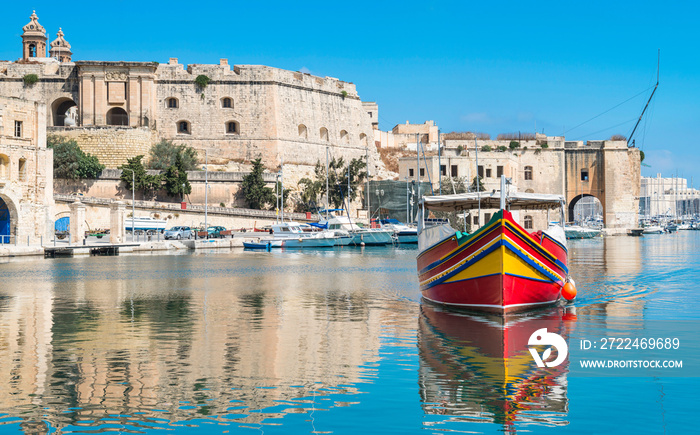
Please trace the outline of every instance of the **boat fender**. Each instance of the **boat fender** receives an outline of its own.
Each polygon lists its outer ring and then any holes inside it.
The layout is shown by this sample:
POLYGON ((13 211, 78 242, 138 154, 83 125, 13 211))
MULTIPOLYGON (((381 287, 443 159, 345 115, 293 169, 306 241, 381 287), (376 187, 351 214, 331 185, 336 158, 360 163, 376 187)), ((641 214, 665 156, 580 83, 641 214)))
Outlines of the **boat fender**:
POLYGON ((267 242, 266 247, 266 251, 270 252, 271 250, 271 243, 269 242, 267 242))
POLYGON ((568 301, 574 300, 577 294, 577 290, 574 282, 573 279, 569 279, 565 284, 562 289, 561 292, 562 296, 568 301))

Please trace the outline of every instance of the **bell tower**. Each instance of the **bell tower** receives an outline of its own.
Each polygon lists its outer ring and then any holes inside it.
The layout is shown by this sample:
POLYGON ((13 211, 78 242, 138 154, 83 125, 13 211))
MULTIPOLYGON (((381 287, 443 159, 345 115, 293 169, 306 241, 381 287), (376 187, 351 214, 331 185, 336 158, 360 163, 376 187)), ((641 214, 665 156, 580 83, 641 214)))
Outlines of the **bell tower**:
POLYGON ((55 58, 60 62, 71 62, 71 58, 72 54, 71 50, 71 46, 64 38, 64 34, 60 27, 56 39, 50 43, 49 57, 55 58))
POLYGON ((46 58, 46 46, 47 38, 44 27, 38 23, 38 18, 34 10, 30 18, 30 22, 23 27, 22 42, 23 40, 23 61, 32 60, 36 58, 46 58))

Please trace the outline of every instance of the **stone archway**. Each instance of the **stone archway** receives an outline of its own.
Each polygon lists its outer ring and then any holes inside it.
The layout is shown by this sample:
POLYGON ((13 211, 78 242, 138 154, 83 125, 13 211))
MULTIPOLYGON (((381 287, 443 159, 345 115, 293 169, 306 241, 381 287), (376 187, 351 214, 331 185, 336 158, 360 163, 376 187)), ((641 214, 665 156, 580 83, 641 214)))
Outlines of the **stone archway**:
POLYGON ((592 216, 596 217, 599 213, 604 218, 605 215, 602 201, 594 195, 588 194, 581 194, 576 196, 569 202, 567 218, 568 222, 577 222, 588 216, 592 216), (586 202, 586 210, 580 210, 586 202), (591 203, 590 207, 588 203, 591 203))
POLYGON ((118 126, 129 126, 129 117, 126 111, 119 107, 114 107, 107 112, 106 117, 106 121, 107 125, 118 126))
POLYGON ((77 104, 70 98, 64 97, 56 100, 51 104, 52 122, 52 126, 73 126, 77 125, 78 112, 77 111, 77 104))
POLYGON ((17 209, 13 201, 8 197, 6 195, 0 194, 0 244, 8 244, 13 242, 17 235, 17 221, 18 223, 17 209))

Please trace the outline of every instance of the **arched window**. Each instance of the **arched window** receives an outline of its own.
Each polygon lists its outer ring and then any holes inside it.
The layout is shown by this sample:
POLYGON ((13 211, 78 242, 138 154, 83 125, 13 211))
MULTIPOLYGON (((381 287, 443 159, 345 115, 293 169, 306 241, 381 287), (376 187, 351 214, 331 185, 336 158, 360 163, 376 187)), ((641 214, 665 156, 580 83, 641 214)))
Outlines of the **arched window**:
POLYGON ((36 47, 34 44, 30 44, 29 47, 29 57, 35 57, 37 56, 37 52, 36 47))
POLYGON ((533 170, 532 166, 525 166, 524 169, 524 180, 533 180, 533 170))
POLYGON ((179 103, 177 98, 171 97, 166 100, 167 102, 167 108, 177 108, 179 107, 179 103))
POLYGON ((529 229, 529 230, 533 229, 533 220, 532 216, 528 215, 527 214, 524 218, 524 226, 523 224, 524 229, 529 229))
POLYGON ((177 122, 177 133, 180 134, 191 134, 190 123, 187 121, 183 120, 177 122))
POLYGON ((9 160, 8 156, 0 154, 0 179, 8 179, 9 177, 9 160))
POLYGON ((348 144, 349 142, 349 135, 347 131, 345 130, 341 130, 340 135, 341 143, 348 144))
POLYGON ((19 160, 18 171, 19 181, 23 182, 27 180, 27 170, 26 159, 22 158, 19 160))
POLYGON ((300 138, 304 139, 308 139, 308 133, 307 128, 304 124, 300 124, 298 127, 298 133, 300 138))
POLYGON ((320 139, 323 141, 329 141, 329 136, 328 131, 329 130, 324 127, 323 126, 320 130, 320 139))
POLYGON ((365 147, 369 144, 367 142, 367 138, 366 134, 362 133, 361 133, 359 137, 360 139, 361 145, 365 147))
POLYGON ((107 125, 120 126, 128 126, 128 116, 127 112, 123 109, 119 107, 114 107, 107 112, 107 125))
POLYGON ((221 99, 222 108, 233 108, 233 101, 230 97, 226 97, 221 99))
POLYGON ((240 134, 239 124, 235 121, 230 121, 226 123, 226 134, 240 134))

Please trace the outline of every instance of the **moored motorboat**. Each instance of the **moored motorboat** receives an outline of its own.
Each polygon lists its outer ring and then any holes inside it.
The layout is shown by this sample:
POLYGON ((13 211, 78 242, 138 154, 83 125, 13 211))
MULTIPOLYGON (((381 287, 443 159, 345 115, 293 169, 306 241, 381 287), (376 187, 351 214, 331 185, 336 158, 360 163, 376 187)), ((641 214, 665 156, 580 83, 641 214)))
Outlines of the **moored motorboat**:
POLYGON ((380 219, 381 228, 393 231, 396 240, 401 244, 414 244, 418 242, 418 237, 417 228, 409 226, 395 219, 380 219))
POLYGON ((588 239, 600 236, 603 230, 592 228, 584 227, 576 225, 566 225, 565 229, 566 239, 588 239))
POLYGON ((664 231, 663 227, 662 227, 658 225, 651 225, 653 226, 648 226, 643 228, 643 233, 646 234, 662 234, 664 231))
MULTIPOLYGON (((487 208, 500 208, 485 225, 469 235, 455 230, 448 225, 425 227, 420 218, 417 265, 420 288, 423 298, 436 303, 463 308, 501 313, 523 310, 533 307, 556 303, 564 293, 566 300, 575 298, 575 288, 568 275, 566 242, 563 227, 553 225, 546 230, 529 233, 514 220, 510 210, 529 209, 546 210, 565 206, 562 196, 514 192, 508 195, 495 192, 490 194, 476 193, 424 197, 421 202, 424 209, 440 211, 459 211, 475 208, 480 204, 487 208)), ((501 184, 504 192, 505 181, 504 177, 501 184)))
POLYGON ((371 228, 363 228, 353 222, 346 216, 332 216, 326 221, 319 222, 324 225, 327 221, 329 231, 340 230, 347 231, 353 238, 351 243, 357 246, 366 245, 385 245, 393 243, 393 231, 383 229, 371 228))

